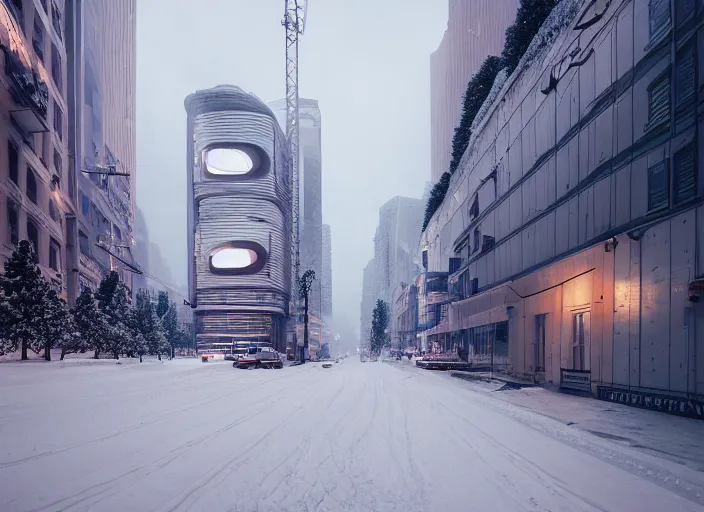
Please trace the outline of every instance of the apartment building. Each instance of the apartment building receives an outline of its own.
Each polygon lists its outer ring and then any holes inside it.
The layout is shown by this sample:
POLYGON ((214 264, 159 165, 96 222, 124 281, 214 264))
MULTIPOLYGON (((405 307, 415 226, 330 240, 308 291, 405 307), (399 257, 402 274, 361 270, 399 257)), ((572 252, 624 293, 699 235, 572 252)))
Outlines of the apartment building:
POLYGON ((11 255, 14 245, 21 239, 31 240, 37 254, 37 260, 44 276, 63 298, 67 298, 67 282, 65 269, 66 247, 66 216, 70 214, 75 197, 75 183, 68 177, 67 156, 66 48, 62 21, 64 12, 62 1, 52 0, 37 1, 7 0, 0 3, 0 45, 3 63, 0 81, 0 207, 3 221, 0 230, 0 257, 3 261, 11 255))

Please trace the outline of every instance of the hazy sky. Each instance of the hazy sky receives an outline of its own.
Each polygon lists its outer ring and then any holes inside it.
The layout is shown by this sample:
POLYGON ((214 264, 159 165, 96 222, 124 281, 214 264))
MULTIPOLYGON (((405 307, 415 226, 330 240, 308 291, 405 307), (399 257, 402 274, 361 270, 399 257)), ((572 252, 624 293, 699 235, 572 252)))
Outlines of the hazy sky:
MULTIPOLYGON (((425 183, 430 179, 429 54, 437 48, 447 23, 447 0, 311 0, 307 29, 300 46, 300 96, 319 100, 322 118, 323 219, 332 229, 333 295, 334 317, 357 326, 359 322, 362 268, 373 255, 373 239, 380 205, 396 195, 421 197, 425 183)), ((284 30, 280 23, 285 0, 137 0, 137 203, 146 216, 151 240, 159 245, 178 287, 186 287, 186 118, 183 102, 188 93, 226 83, 237 85, 268 102, 285 96, 284 30)))

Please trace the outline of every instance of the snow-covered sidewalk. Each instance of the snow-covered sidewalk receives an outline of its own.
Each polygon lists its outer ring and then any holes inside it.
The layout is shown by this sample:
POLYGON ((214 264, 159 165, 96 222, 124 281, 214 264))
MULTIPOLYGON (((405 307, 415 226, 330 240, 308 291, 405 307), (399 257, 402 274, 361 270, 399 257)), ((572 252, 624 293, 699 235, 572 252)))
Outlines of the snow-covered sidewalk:
POLYGON ((435 378, 449 380, 448 385, 453 386, 459 385, 494 398, 554 419, 570 427, 582 430, 617 443, 632 447, 644 452, 688 466, 695 470, 704 472, 704 421, 676 416, 637 408, 621 404, 602 401, 590 397, 563 393, 538 387, 527 387, 520 389, 504 389, 505 382, 496 380, 491 382, 450 378, 450 372, 432 372, 435 378))

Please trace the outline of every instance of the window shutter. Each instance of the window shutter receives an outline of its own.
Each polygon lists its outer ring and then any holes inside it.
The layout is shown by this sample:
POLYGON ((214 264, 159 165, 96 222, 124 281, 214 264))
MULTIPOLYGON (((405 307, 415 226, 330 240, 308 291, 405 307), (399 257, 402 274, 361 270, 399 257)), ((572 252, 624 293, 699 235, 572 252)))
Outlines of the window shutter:
POLYGON ((650 0, 649 8, 650 28, 650 41, 658 41, 663 35, 669 31, 670 27, 670 0, 650 0))
POLYGON ((648 169, 648 210, 653 210, 668 206, 668 188, 667 165, 667 161, 662 161, 648 169))
POLYGON ((677 55, 675 79, 676 111, 676 117, 677 125, 690 124, 695 114, 696 86, 696 46, 691 42, 677 55))
POLYGON ((696 173, 694 145, 691 144, 676 153, 674 157, 674 202, 679 203, 696 196, 696 173))
POLYGON ((663 76, 652 83, 649 87, 649 119, 645 130, 648 131, 659 126, 669 124, 670 114, 670 85, 669 76, 663 76))

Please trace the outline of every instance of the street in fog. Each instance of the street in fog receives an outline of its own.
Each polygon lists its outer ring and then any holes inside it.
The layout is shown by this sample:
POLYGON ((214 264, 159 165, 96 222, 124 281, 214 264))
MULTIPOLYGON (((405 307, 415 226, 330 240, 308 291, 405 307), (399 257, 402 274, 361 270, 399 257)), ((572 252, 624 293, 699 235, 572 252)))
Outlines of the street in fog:
MULTIPOLYGON (((501 392, 482 392, 478 385, 451 378, 448 374, 419 370, 409 362, 377 363, 346 359, 325 370, 319 362, 276 370, 236 370, 228 363, 200 363, 194 359, 117 365, 113 363, 3 364, 0 370, 0 510, 176 511, 323 510, 329 511, 554 510, 672 511, 699 510, 703 503, 704 473, 688 465, 675 463, 612 440, 602 438, 498 398, 501 392)), ((699 422, 647 412, 656 421, 683 421, 697 429, 699 422)))

